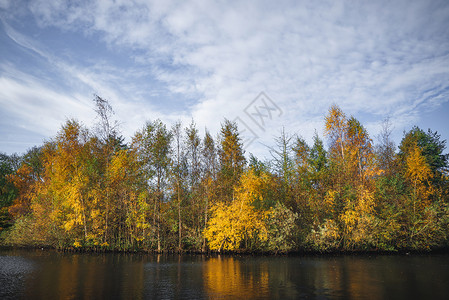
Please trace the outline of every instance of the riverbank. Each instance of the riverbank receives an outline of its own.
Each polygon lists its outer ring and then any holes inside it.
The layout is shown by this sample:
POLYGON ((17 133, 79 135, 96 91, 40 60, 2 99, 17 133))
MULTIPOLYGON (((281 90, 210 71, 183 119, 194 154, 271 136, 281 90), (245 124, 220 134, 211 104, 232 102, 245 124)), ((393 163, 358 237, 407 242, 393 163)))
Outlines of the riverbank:
POLYGON ((46 246, 24 245, 8 245, 0 244, 0 250, 29 250, 54 251, 66 253, 116 253, 133 254, 131 253, 148 254, 175 255, 200 255, 215 256, 219 255, 226 256, 309 256, 366 256, 379 255, 384 256, 397 255, 401 256, 410 255, 421 255, 444 254, 449 254, 449 247, 443 247, 432 249, 403 249, 386 251, 388 250, 338 250, 340 249, 326 251, 304 250, 300 250, 285 252, 259 251, 224 251, 220 252, 216 251, 172 250, 164 250, 160 251, 149 249, 113 249, 102 247, 56 247, 46 246))

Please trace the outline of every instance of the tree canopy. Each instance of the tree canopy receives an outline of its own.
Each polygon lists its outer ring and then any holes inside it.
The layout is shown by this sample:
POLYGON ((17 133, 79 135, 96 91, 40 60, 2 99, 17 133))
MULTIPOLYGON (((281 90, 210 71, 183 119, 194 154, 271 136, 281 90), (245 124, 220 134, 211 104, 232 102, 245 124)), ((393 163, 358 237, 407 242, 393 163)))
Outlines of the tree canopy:
POLYGON ((386 121, 376 144, 367 131, 356 117, 346 115, 338 105, 332 105, 324 119, 324 141, 316 131, 310 145, 296 132, 288 133, 285 127, 274 140, 271 159, 263 161, 249 153, 247 161, 237 124, 225 119, 216 138, 206 129, 202 137, 194 121, 184 127, 180 121, 170 127, 160 120, 149 121, 126 143, 120 134, 119 123, 112 119, 114 111, 107 100, 95 95, 97 122, 93 128, 88 128, 74 119, 66 120, 54 138, 20 156, 0 154, 0 230, 3 244, 49 246, 59 248, 81 248, 95 249, 173 251, 259 251, 282 252, 303 250, 320 251, 345 250, 375 250, 430 249, 448 246, 449 228, 448 156, 445 152, 446 142, 435 132, 414 127, 404 135, 397 150, 390 138, 390 123, 386 121))

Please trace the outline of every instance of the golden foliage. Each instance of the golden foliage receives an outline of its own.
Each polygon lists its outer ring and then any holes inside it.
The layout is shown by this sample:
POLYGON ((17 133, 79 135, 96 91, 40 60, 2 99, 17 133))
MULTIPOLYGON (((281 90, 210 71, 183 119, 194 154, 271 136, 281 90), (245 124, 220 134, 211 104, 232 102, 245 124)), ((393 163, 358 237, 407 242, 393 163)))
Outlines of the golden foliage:
POLYGON ((15 218, 25 215, 31 212, 31 201, 35 194, 35 185, 34 180, 32 177, 32 168, 27 164, 23 164, 15 173, 8 176, 8 180, 12 182, 19 192, 18 197, 14 200, 12 205, 8 209, 9 213, 15 218))
POLYGON ((420 201, 421 206, 425 207, 429 205, 429 197, 433 192, 431 187, 429 184, 429 180, 433 177, 431 170, 422 154, 422 151, 415 141, 406 158, 406 170, 405 174, 408 180, 412 183, 413 189, 413 195, 414 199, 420 201))
POLYGON ((264 221, 265 217, 265 212, 256 210, 251 204, 255 199, 261 200, 261 187, 268 178, 263 175, 260 177, 256 176, 252 170, 248 170, 242 175, 239 186, 236 189, 236 198, 231 204, 217 203, 211 207, 211 217, 203 234, 208 241, 209 246, 211 250, 235 250, 240 248, 241 242, 245 239, 259 239, 263 241, 267 239, 267 229, 264 221))

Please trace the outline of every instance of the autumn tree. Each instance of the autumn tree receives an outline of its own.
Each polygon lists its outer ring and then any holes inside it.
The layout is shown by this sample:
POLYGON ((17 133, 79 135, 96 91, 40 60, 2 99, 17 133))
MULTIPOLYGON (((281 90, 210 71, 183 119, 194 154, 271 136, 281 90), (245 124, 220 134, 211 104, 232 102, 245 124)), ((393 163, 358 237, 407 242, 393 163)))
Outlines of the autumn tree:
POLYGON ((272 157, 272 165, 274 173, 277 175, 278 181, 279 190, 281 201, 289 206, 293 206, 294 204, 292 187, 294 178, 294 172, 293 143, 293 136, 285 132, 285 127, 281 131, 280 136, 275 138, 275 142, 276 146, 270 149, 270 153, 272 157))
POLYGON ((16 165, 14 162, 14 156, 10 156, 4 153, 0 153, 0 231, 10 226, 12 222, 11 217, 8 211, 8 207, 12 204, 17 195, 18 191, 13 181, 11 176, 16 172, 16 165))
POLYGON ((136 151, 133 149, 123 149, 116 152, 112 158, 107 175, 107 179, 111 187, 111 192, 109 196, 115 199, 111 202, 116 204, 111 208, 110 229, 116 247, 120 249, 127 249, 148 244, 147 240, 151 227, 149 220, 151 209, 150 205, 147 201, 148 195, 148 191, 145 185, 146 183, 143 179, 136 151))
POLYGON ((340 163, 345 160, 345 154, 346 152, 345 145, 347 129, 347 120, 346 116, 342 110, 336 105, 332 105, 328 113, 325 118, 325 134, 329 140, 330 144, 331 153, 330 153, 334 160, 340 163))
POLYGON ((378 173, 377 167, 375 164, 375 157, 372 142, 367 131, 361 123, 356 118, 352 117, 348 120, 347 129, 347 138, 348 158, 353 178, 357 178, 357 184, 366 185, 369 179, 378 173))
POLYGON ((183 187, 185 176, 185 165, 186 165, 182 142, 183 142, 182 130, 182 126, 181 122, 178 122, 173 125, 172 129, 173 141, 173 148, 172 168, 172 172, 174 175, 174 180, 176 200, 178 222, 177 226, 178 234, 178 251, 182 251, 182 223, 181 208, 183 196, 183 187))
POLYGON ((42 151, 42 163, 44 170, 31 196, 32 200, 31 208, 37 230, 49 233, 52 237, 57 239, 57 243, 69 243, 75 241, 87 243, 97 243, 104 232, 104 216, 99 205, 98 188, 99 175, 97 171, 98 167, 93 150, 96 140, 90 136, 88 130, 75 120, 68 120, 64 125, 54 140, 45 144, 42 151))
POLYGON ((252 204, 255 201, 263 201, 262 191, 268 177, 265 175, 261 177, 256 176, 252 170, 248 170, 242 174, 239 184, 235 189, 235 200, 227 203, 223 202, 219 202, 213 205, 211 209, 212 215, 208 222, 206 229, 204 231, 204 236, 207 238, 210 249, 219 251, 226 250, 237 250, 241 248, 247 249, 250 247, 255 247, 258 243, 266 241, 268 232, 265 222, 265 212, 256 209, 252 204))
MULTIPOLYGON (((14 201, 10 205, 8 210, 11 215, 15 219, 28 214, 31 213, 31 199, 33 195, 34 185, 35 180, 33 177, 33 170, 29 165, 25 163, 13 174, 10 174, 4 188, 7 192, 8 184, 12 183, 16 190, 17 195, 12 194, 13 198, 15 196, 14 201)), ((10 187, 10 191, 14 192, 14 190, 10 187)))
POLYGON ((202 145, 198 130, 194 121, 192 120, 188 127, 185 128, 185 143, 188 179, 188 196, 190 207, 190 213, 191 227, 192 229, 189 237, 192 244, 199 248, 202 241, 202 231, 204 228, 202 220, 205 203, 201 194, 201 179, 202 173, 201 150, 202 145))
POLYGON ((376 246, 380 249, 390 250, 395 249, 395 246, 402 243, 401 231, 400 229, 403 223, 403 216, 407 185, 401 171, 395 144, 391 138, 392 130, 392 121, 387 117, 382 123, 381 131, 377 137, 377 143, 374 148, 376 164, 378 166, 380 174, 374 178, 375 192, 374 198, 377 204, 376 208, 377 214, 377 225, 374 231, 376 237, 376 246))
POLYGON ((310 185, 311 187, 308 202, 311 212, 312 220, 310 225, 317 225, 327 217, 331 215, 324 202, 327 187, 329 187, 328 182, 329 164, 326 150, 325 150, 323 141, 320 138, 316 131, 313 138, 313 144, 310 150, 308 158, 309 174, 310 185))
MULTIPOLYGON (((204 201, 204 216, 203 231, 206 227, 209 219, 209 208, 211 203, 214 198, 214 192, 216 191, 217 179, 217 151, 214 140, 212 136, 206 128, 205 135, 203 139, 203 146, 201 154, 203 169, 202 173, 203 173, 201 186, 202 186, 204 201)), ((207 239, 203 236, 202 251, 205 252, 207 245, 207 239)))
MULTIPOLYGON (((119 126, 118 121, 113 120, 114 111, 108 100, 105 99, 97 95, 94 95, 95 110, 98 120, 95 126, 95 130, 99 144, 98 151, 100 151, 98 159, 102 158, 99 172, 104 173, 109 172, 111 161, 115 152, 124 147, 123 142, 123 137, 119 135, 119 126)), ((104 196, 101 202, 104 206, 105 212, 105 218, 104 241, 106 243, 108 242, 109 234, 109 222, 111 211, 116 204, 111 202, 114 198, 110 196, 112 187, 109 182, 105 180, 108 176, 101 176, 101 188, 105 192, 99 196, 104 196)))
POLYGON ((449 170, 449 166, 448 162, 449 158, 449 154, 443 154, 443 152, 446 148, 446 141, 441 139, 440 135, 436 132, 431 131, 430 129, 426 132, 416 126, 404 135, 404 137, 399 146, 399 161, 405 171, 406 159, 407 155, 414 146, 415 142, 421 150, 426 162, 431 170, 432 174, 431 183, 435 190, 431 198, 435 201, 439 199, 449 199, 449 182, 448 178, 449 170))
POLYGON ((427 163, 425 158, 422 154, 422 150, 418 147, 417 143, 412 145, 406 157, 406 169, 405 176, 410 182, 413 191, 412 195, 413 203, 413 215, 416 216, 416 202, 419 201, 421 206, 425 206, 429 205, 429 197, 432 192, 431 187, 429 187, 429 181, 432 177, 432 173, 430 168, 427 163))
POLYGON ((446 147, 446 141, 441 139, 440 135, 436 132, 431 131, 430 129, 426 132, 419 128, 420 127, 415 126, 408 132, 404 136, 399 147, 399 155, 401 159, 404 159, 404 155, 407 153, 408 149, 413 148, 416 144, 421 150, 424 157, 435 176, 437 172, 444 173, 448 171, 448 166, 449 154, 442 154, 446 147))
POLYGON ((109 101, 95 95, 97 122, 90 130, 74 119, 66 121, 55 137, 44 143, 42 147, 30 149, 24 156, 0 154, 0 226, 8 229, 1 232, 2 242, 13 245, 45 245, 60 248, 105 248, 119 250, 196 250, 265 251, 282 252, 307 249, 322 251, 337 250, 373 250, 428 249, 447 246, 449 238, 449 204, 448 155, 444 153, 446 144, 435 131, 423 131, 416 127, 405 133, 397 154, 391 138, 391 123, 385 122, 378 143, 375 147, 366 129, 354 116, 348 116, 336 105, 331 106, 325 118, 325 134, 328 144, 327 149, 316 132, 310 146, 297 134, 288 134, 284 128, 274 142, 271 161, 263 161, 251 154, 247 165, 236 123, 225 120, 216 141, 207 130, 202 138, 193 120, 185 129, 179 122, 169 129, 161 120, 149 122, 133 136, 130 146, 123 144, 109 101))
POLYGON ((243 171, 246 162, 243 147, 236 123, 228 120, 225 120, 221 127, 220 136, 220 146, 218 150, 220 168, 219 177, 221 196, 220 194, 221 201, 228 202, 235 199, 234 188, 237 184, 243 171))
POLYGON ((137 132, 133 140, 133 148, 137 151, 138 159, 141 165, 143 173, 147 182, 149 190, 149 195, 152 195, 153 201, 153 226, 156 230, 157 250, 161 252, 161 204, 164 198, 165 192, 169 177, 170 158, 172 134, 160 120, 148 122, 141 131, 137 132))
POLYGON ((359 121, 354 117, 347 118, 340 108, 334 104, 325 119, 325 132, 330 144, 331 179, 334 187, 328 191, 335 212, 334 219, 341 228, 343 246, 349 248, 366 243, 367 247, 372 243, 368 235, 375 224, 375 202, 373 178, 381 173, 376 164, 373 145, 367 131, 359 121))
POLYGON ((307 197, 311 190, 311 183, 310 172, 311 168, 310 163, 310 148, 306 141, 302 137, 297 137, 295 143, 293 147, 294 159, 294 180, 295 178, 294 190, 296 201, 298 208, 305 209, 307 197))
POLYGON ((387 175, 392 175, 395 171, 396 154, 395 149, 395 144, 391 138, 392 130, 392 125, 390 119, 386 118, 383 122, 381 131, 377 138, 378 142, 375 148, 375 152, 378 166, 383 173, 387 175))

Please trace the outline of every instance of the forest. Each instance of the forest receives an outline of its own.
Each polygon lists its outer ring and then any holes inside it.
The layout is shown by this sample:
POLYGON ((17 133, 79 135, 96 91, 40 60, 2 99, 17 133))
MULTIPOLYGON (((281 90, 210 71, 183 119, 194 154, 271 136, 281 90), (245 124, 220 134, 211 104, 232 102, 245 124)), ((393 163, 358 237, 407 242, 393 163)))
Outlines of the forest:
POLYGON ((126 144, 109 101, 95 95, 94 105, 97 116, 95 127, 88 128, 74 119, 67 120, 53 138, 21 155, 0 154, 0 241, 2 245, 81 250, 229 252, 252 252, 283 253, 301 251, 323 252, 344 251, 387 251, 447 249, 449 244, 449 189, 448 154, 444 153, 447 143, 435 132, 414 127, 404 134, 399 146, 391 140, 391 123, 386 119, 378 136, 373 140, 366 129, 355 117, 346 115, 337 105, 331 106, 325 115, 323 138, 316 132, 310 145, 300 136, 300 132, 289 133, 283 128, 273 142, 270 160, 263 161, 251 155, 246 156, 236 123, 224 119, 216 136, 207 131, 201 137, 194 121, 186 126, 178 122, 170 126, 157 119, 147 122, 126 144))

